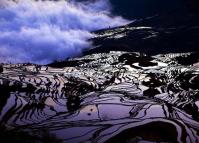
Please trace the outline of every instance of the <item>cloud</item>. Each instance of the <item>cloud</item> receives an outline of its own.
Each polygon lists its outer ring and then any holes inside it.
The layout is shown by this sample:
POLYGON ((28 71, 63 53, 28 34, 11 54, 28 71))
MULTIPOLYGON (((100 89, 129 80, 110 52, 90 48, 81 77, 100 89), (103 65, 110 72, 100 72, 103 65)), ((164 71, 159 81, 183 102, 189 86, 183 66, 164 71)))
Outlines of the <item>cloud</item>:
POLYGON ((110 26, 113 27, 122 25, 128 23, 128 21, 122 18, 117 16, 113 17, 110 13, 110 3, 106 0, 102 0, 94 1, 91 3, 86 2, 82 3, 73 1, 68 2, 66 1, 60 1, 56 2, 50 1, 46 1, 18 0, 18 2, 13 2, 1 3, 0 14, 0 62, 24 63, 29 62, 44 64, 57 60, 65 59, 71 57, 79 55, 83 49, 93 46, 87 40, 93 36, 90 32, 96 30, 106 28, 110 26))

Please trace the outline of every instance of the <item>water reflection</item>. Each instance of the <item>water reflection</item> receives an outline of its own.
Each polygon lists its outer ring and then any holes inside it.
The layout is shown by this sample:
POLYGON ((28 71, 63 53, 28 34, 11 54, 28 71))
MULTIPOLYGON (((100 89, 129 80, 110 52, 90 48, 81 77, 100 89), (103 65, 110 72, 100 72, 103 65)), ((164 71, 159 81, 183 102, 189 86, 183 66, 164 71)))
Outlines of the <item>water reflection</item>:
MULTIPOLYGON (((117 65, 111 64, 110 55, 102 55, 104 59, 108 58, 106 65, 96 69, 91 66, 100 61, 95 57, 96 60, 89 60, 92 62, 81 66, 81 68, 69 68, 59 69, 48 67, 47 72, 45 67, 39 68, 35 71, 34 65, 4 65, 4 72, 0 74, 0 137, 10 142, 43 142, 64 142, 68 143, 91 142, 106 142, 123 143, 140 142, 190 142, 192 143, 199 142, 199 126, 198 119, 199 115, 198 108, 198 87, 194 85, 197 83, 198 73, 191 71, 188 75, 174 70, 170 71, 164 67, 157 69, 151 67, 148 69, 136 69, 130 66, 131 61, 117 65), (22 70, 25 66, 26 71, 22 70)), ((112 58, 116 59, 121 55, 117 54, 112 54, 112 58)), ((124 54, 122 58, 126 58, 124 54)), ((118 60, 111 60, 114 62, 118 60)))

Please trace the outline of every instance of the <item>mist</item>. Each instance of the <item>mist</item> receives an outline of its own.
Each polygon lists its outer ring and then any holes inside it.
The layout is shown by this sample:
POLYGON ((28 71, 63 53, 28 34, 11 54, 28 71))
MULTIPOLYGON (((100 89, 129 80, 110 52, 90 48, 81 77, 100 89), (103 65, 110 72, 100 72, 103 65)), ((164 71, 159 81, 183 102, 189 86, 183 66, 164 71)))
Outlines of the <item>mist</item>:
POLYGON ((91 31, 112 27, 123 25, 128 23, 128 21, 119 16, 112 16, 110 12, 111 6, 108 0, 102 0, 94 1, 91 3, 86 2, 82 3, 73 1, 68 2, 66 1, 60 1, 56 2, 52 1, 47 1, 19 0, 16 2, 1 2, 0 5, 0 62, 7 63, 9 62, 14 63, 29 63, 27 62, 42 64, 46 64, 51 62, 55 60, 63 60, 67 58, 74 57, 81 54, 83 49, 92 47, 92 43, 87 41, 94 36, 91 31))

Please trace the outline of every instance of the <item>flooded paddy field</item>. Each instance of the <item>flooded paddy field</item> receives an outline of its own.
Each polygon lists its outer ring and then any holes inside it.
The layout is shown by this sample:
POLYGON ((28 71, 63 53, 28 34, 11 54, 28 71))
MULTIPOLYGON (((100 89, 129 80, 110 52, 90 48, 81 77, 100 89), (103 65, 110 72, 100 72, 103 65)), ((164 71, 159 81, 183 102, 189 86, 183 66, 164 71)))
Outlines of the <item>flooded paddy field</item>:
POLYGON ((168 54, 164 55, 148 56, 136 53, 124 52, 110 52, 108 53, 94 54, 72 59, 65 62, 58 62, 46 66, 42 66, 31 64, 4 64, 2 72, 0 75, 0 133, 1 139, 5 139, 9 142, 49 142, 84 143, 105 143, 115 143, 154 142, 171 142, 194 143, 199 142, 199 73, 198 62, 194 62, 188 65, 186 63, 191 55, 192 58, 195 53, 183 54, 168 54))

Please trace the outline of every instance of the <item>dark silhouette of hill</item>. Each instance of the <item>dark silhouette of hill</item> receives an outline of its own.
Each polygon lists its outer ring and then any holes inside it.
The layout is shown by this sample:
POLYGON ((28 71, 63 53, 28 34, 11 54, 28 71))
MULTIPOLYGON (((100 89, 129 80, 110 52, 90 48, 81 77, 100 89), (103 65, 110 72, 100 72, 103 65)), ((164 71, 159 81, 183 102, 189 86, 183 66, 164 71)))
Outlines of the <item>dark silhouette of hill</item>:
POLYGON ((141 52, 146 53, 152 55, 166 53, 170 53, 193 52, 198 52, 199 48, 199 17, 197 14, 189 13, 185 13, 180 14, 177 12, 168 12, 170 13, 154 16, 149 18, 140 19, 125 26, 120 27, 101 30, 94 32, 97 36, 91 40, 96 48, 92 48, 84 53, 87 54, 104 52, 115 51, 113 50, 122 51, 141 52))
POLYGON ((113 7, 112 11, 116 15, 120 15, 131 20, 136 19, 136 21, 126 26, 114 28, 105 29, 94 32, 97 36, 91 40, 97 48, 93 48, 85 52, 85 54, 107 52, 115 50, 120 51, 143 52, 149 54, 173 53, 190 52, 198 52, 199 46, 199 9, 199 2, 196 0, 131 0, 127 0, 123 1, 119 0, 110 0, 113 7))

